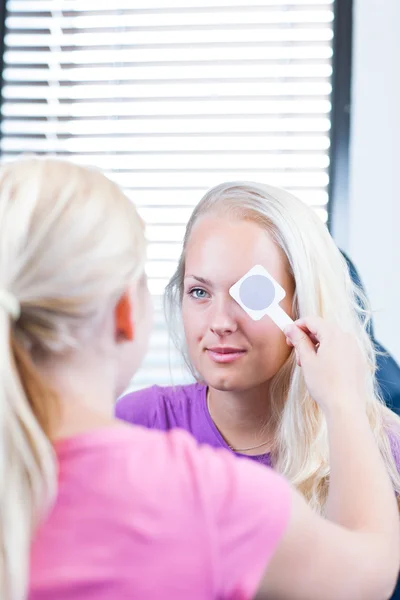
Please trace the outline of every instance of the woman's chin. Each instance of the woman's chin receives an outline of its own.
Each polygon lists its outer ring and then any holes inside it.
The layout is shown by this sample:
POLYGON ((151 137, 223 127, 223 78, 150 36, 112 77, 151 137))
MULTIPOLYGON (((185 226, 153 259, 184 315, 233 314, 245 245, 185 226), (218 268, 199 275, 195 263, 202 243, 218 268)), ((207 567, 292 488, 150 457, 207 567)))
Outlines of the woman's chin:
POLYGON ((237 377, 237 374, 231 373, 230 375, 229 373, 225 374, 220 373, 218 374, 213 374, 208 377, 204 378, 207 382, 208 386, 215 389, 220 391, 224 391, 237 392, 244 391, 249 388, 249 382, 237 377))

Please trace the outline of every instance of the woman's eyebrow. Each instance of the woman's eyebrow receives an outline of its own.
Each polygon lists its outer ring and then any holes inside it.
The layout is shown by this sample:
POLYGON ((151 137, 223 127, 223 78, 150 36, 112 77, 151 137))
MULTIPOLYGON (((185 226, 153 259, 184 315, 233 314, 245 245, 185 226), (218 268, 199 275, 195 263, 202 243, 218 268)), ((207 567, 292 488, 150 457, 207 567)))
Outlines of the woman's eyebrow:
POLYGON ((211 286, 212 285, 211 281, 206 279, 199 276, 193 275, 194 274, 190 274, 185 276, 185 279, 190 278, 194 279, 199 282, 207 286, 211 286))

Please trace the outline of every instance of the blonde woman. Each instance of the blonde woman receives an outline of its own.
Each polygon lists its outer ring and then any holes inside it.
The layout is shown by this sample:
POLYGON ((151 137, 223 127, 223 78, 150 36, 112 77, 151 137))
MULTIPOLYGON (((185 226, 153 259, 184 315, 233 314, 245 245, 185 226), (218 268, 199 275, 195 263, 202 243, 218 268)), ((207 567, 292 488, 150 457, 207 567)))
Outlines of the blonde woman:
POLYGON ((0 168, 0 445, 0 596, 1 600, 111 600, 132 598, 190 600, 272 598, 319 600, 322 587, 325 600, 384 600, 393 588, 399 559, 400 538, 397 508, 390 481, 370 430, 364 405, 369 393, 362 375, 365 359, 352 335, 313 317, 288 328, 288 342, 294 345, 309 390, 325 414, 332 455, 328 521, 316 516, 297 493, 274 471, 235 458, 228 452, 199 447, 185 432, 162 433, 125 425, 112 418, 113 404, 141 359, 147 342, 150 319, 149 298, 144 274, 144 240, 142 224, 133 205, 114 184, 96 172, 53 160, 29 159, 0 168), (310 338, 320 343, 317 351, 310 338))
POLYGON ((287 192, 266 185, 239 182, 222 184, 210 190, 196 207, 188 224, 178 267, 166 290, 166 307, 172 333, 198 383, 186 386, 154 387, 127 395, 117 404, 117 416, 128 421, 163 430, 179 427, 190 431, 198 441, 233 451, 274 468, 290 480, 316 511, 324 512, 331 469, 326 421, 320 408, 308 392, 303 375, 282 333, 269 317, 254 322, 229 295, 229 288, 257 263, 263 265, 287 292, 282 307, 295 319, 312 313, 339 325, 356 336, 367 366, 362 376, 367 390, 367 412, 370 425, 396 493, 400 493, 399 461, 400 419, 381 402, 375 388, 375 352, 367 332, 368 315, 359 307, 367 305, 360 298, 361 291, 352 283, 345 261, 322 222, 309 207, 287 192))

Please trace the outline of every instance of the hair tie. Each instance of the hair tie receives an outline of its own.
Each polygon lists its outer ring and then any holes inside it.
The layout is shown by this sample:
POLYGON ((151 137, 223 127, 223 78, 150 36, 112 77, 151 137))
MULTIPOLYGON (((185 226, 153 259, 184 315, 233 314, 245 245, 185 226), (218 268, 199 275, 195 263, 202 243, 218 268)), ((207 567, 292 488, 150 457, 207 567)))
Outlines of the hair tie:
POLYGON ((19 302, 15 296, 6 290, 0 289, 0 305, 10 316, 14 321, 18 320, 21 311, 19 302))

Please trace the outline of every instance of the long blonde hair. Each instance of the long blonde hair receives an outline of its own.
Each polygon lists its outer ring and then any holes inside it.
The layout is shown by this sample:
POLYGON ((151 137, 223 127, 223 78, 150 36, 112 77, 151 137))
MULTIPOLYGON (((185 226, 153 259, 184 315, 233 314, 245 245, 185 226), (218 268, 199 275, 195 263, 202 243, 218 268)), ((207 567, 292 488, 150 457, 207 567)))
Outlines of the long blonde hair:
MULTIPOLYGON (((367 407, 370 423, 393 483, 396 492, 400 494, 400 478, 391 449, 390 435, 400 435, 400 419, 384 405, 377 392, 375 381, 376 359, 374 346, 367 332, 369 317, 368 305, 363 293, 352 281, 345 261, 325 226, 313 210, 288 192, 266 185, 243 182, 224 183, 209 190, 196 207, 187 226, 182 252, 177 269, 166 289, 165 308, 171 334, 195 377, 184 343, 180 318, 180 307, 182 299, 186 247, 193 227, 199 218, 210 213, 227 217, 253 221, 268 232, 286 255, 295 286, 293 312, 296 318, 308 315, 318 315, 335 322, 356 334, 368 365, 366 376, 368 390, 367 407)), ((330 469, 326 424, 320 409, 309 395, 301 372, 292 353, 271 384, 270 402, 273 416, 277 426, 275 445, 272 454, 274 467, 291 481, 303 494, 315 510, 322 512, 326 500, 330 469)))
POLYGON ((143 271, 145 252, 143 226, 133 205, 117 186, 98 172, 53 159, 28 158, 5 165, 0 170, 0 289, 14 296, 20 306, 20 316, 15 322, 0 304, 0 589, 0 599, 5 600, 24 600, 28 584, 30 543, 36 527, 45 515, 56 495, 57 468, 52 446, 48 438, 50 419, 57 415, 57 393, 48 388, 35 369, 35 359, 45 360, 49 356, 61 356, 83 344, 105 312, 143 271))

